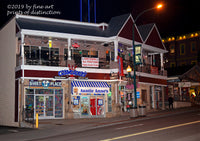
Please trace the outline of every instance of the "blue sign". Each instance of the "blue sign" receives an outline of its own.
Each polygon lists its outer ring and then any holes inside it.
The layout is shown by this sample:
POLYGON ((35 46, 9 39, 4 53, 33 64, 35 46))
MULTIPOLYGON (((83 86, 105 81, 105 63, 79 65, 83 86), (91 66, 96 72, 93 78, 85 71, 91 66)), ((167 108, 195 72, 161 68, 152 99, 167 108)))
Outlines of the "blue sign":
POLYGON ((74 99, 73 101, 73 105, 79 105, 79 100, 78 99, 74 99))
POLYGON ((72 70, 62 70, 58 72, 59 77, 60 76, 69 75, 77 76, 84 77, 87 75, 87 72, 80 71, 72 70))
POLYGON ((98 105, 101 106, 103 105, 103 99, 98 99, 98 105))
POLYGON ((136 94, 138 100, 140 97, 140 92, 138 92, 136 94))

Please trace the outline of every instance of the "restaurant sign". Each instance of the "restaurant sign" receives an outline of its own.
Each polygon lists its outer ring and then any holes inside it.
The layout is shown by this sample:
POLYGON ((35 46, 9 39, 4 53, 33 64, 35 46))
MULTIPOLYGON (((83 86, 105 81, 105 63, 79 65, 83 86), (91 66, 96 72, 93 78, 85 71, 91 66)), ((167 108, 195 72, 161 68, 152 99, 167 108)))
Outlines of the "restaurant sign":
POLYGON ((62 82, 59 80, 54 81, 52 80, 29 80, 29 88, 44 88, 53 89, 60 88, 62 86, 62 82))

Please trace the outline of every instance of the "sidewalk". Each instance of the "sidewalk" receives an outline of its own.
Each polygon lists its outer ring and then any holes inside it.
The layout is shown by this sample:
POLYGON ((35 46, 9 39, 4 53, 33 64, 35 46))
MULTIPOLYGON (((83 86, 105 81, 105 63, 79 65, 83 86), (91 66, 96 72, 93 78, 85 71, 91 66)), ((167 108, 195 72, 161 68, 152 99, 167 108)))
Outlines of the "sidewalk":
POLYGON ((130 113, 124 113, 122 116, 113 118, 102 118, 88 119, 84 119, 58 120, 40 120, 39 123, 39 127, 38 129, 34 129, 14 128, 10 128, 9 126, 9 131, 13 131, 11 132, 7 132, 4 130, 7 130, 5 126, 5 128, 0 128, 0 138, 3 140, 13 140, 13 139, 21 141, 24 140, 31 140, 36 138, 43 138, 51 136, 55 136, 64 134, 68 134, 77 132, 85 130, 91 130, 97 128, 114 125, 137 121, 145 120, 155 118, 163 117, 168 116, 195 111, 200 111, 200 107, 191 107, 187 108, 184 108, 171 110, 167 110, 154 112, 147 113, 147 117, 140 117, 132 119, 130 119, 129 114, 130 113))

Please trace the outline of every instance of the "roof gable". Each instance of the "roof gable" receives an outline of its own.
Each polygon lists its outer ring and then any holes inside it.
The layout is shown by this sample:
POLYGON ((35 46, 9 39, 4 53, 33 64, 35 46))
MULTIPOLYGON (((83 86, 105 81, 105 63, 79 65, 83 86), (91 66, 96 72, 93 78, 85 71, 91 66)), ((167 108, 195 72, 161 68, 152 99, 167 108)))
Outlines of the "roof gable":
POLYGON ((109 36, 116 36, 119 32, 121 28, 122 28, 124 24, 127 20, 129 18, 130 14, 125 14, 123 15, 118 16, 111 18, 111 20, 109 22, 108 27, 105 31, 108 37, 109 36))
POLYGON ((145 44, 150 45, 154 47, 166 50, 161 38, 159 33, 155 25, 154 25, 149 34, 147 38, 146 36, 146 40, 144 42, 145 44))
POLYGON ((149 24, 143 25, 138 26, 138 29, 143 40, 144 42, 146 40, 150 33, 155 24, 153 23, 149 24))
MULTIPOLYGON (((120 31, 119 30, 118 36, 131 40, 132 40, 133 36, 132 37, 133 33, 132 35, 133 31, 132 33, 133 29, 132 31, 133 27, 133 20, 131 16, 132 15, 130 15, 126 22, 124 24, 120 31)), ((138 42, 142 43, 143 41, 135 24, 134 29, 134 40, 138 42)))

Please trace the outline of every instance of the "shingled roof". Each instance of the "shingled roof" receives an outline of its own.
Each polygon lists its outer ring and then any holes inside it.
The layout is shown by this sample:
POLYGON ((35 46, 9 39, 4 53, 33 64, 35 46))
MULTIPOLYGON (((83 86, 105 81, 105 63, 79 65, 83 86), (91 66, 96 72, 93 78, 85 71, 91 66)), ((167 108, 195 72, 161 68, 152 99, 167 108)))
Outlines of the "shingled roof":
POLYGON ((53 20, 54 21, 46 21, 46 20, 30 18, 31 19, 25 18, 18 18, 16 19, 17 23, 21 29, 37 30, 53 32, 65 33, 74 34, 86 35, 93 36, 108 37, 112 36, 116 36, 122 27, 123 25, 130 15, 131 14, 124 14, 126 15, 117 16, 112 18, 110 21, 106 30, 102 30, 100 27, 100 24, 89 23, 85 24, 82 22, 73 22, 77 24, 74 24, 70 22, 61 22, 53 20))
POLYGON ((149 23, 151 24, 142 25, 138 26, 138 29, 143 40, 144 41, 145 41, 150 33, 150 32, 155 24, 153 23, 149 23))

